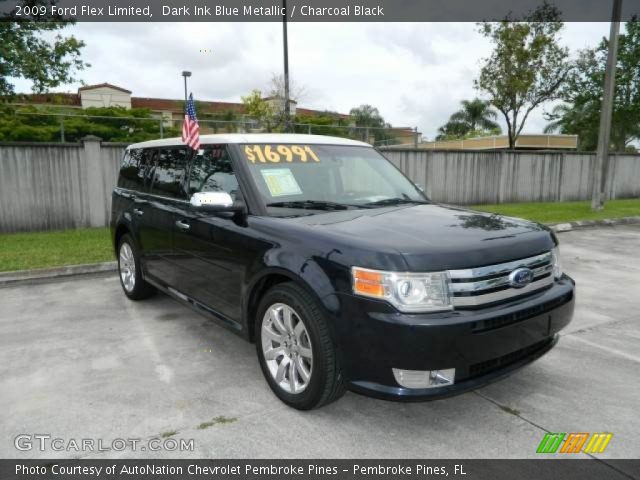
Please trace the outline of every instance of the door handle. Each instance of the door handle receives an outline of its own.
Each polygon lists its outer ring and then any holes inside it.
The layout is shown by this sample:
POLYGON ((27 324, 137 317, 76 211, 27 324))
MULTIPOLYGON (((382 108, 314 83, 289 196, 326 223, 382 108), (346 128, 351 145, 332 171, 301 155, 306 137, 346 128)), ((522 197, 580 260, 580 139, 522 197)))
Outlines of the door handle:
POLYGON ((136 215, 141 216, 145 213, 144 212, 142 209, 138 208, 134 208, 133 210, 136 215))
POLYGON ((175 224, 179 229, 184 230, 188 230, 190 229, 190 225, 187 223, 181 220, 179 220, 175 222, 175 224))

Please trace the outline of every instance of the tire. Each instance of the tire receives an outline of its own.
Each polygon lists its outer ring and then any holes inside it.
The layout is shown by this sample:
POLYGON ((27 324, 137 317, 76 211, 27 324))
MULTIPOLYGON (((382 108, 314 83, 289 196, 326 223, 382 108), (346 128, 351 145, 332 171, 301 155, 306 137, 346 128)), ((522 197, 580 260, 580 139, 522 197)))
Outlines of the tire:
POLYGON ((278 398, 287 405, 300 410, 308 410, 320 407, 336 400, 344 394, 345 388, 342 374, 334 343, 330 337, 328 325, 320 306, 313 296, 295 283, 284 283, 271 288, 262 298, 258 308, 256 322, 256 347, 261 368, 269 386, 278 398), (291 321, 287 322, 289 308, 291 321), (306 380, 305 373, 309 375, 306 380))
POLYGON ((156 293, 156 289, 145 281, 142 277, 139 252, 135 243, 129 234, 125 234, 121 238, 118 245, 118 271, 121 285, 126 296, 132 300, 140 300, 148 298, 152 296, 156 293))

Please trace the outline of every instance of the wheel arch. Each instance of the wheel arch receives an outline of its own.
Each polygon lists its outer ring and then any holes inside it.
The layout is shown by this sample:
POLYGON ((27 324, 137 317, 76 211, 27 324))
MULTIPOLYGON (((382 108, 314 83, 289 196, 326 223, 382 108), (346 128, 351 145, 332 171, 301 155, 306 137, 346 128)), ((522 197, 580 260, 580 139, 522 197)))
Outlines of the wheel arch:
POLYGON ((126 234, 131 234, 131 231, 128 225, 121 221, 116 227, 114 231, 113 244, 114 251, 117 257, 118 253, 118 249, 121 238, 126 234))
POLYGON ((290 282, 297 284, 311 295, 326 309, 325 303, 313 287, 305 278, 300 276, 289 270, 278 267, 271 267, 264 271, 250 283, 245 296, 243 310, 245 322, 247 330, 247 337, 251 342, 255 342, 256 328, 256 316, 259 303, 268 290, 279 284, 290 282))

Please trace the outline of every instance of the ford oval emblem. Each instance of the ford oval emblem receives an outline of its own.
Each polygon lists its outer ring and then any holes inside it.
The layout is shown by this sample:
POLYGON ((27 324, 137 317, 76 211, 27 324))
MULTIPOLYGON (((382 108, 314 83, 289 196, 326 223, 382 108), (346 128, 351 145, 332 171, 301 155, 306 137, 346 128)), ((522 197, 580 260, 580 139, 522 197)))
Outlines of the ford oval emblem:
POLYGON ((532 282, 534 277, 533 271, 531 269, 523 267, 524 268, 519 268, 511 272, 509 276, 509 281, 510 285, 514 288, 522 288, 526 286, 532 282))

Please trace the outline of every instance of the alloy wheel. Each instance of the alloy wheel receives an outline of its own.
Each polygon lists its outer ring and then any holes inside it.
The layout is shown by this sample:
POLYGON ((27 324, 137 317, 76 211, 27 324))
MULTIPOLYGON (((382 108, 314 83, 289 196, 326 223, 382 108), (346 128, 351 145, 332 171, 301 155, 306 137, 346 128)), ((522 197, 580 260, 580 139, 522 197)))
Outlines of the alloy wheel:
POLYGON ((267 367, 277 385, 287 393, 298 394, 304 391, 309 384, 312 375, 313 355, 309 334, 300 316, 288 305, 281 303, 277 303, 270 306, 266 311, 262 320, 261 337, 262 349, 267 367))
POLYGON ((119 259, 119 267, 121 280, 125 290, 130 293, 135 289, 135 279, 136 271, 134 255, 131 246, 125 242, 120 246, 119 259))

